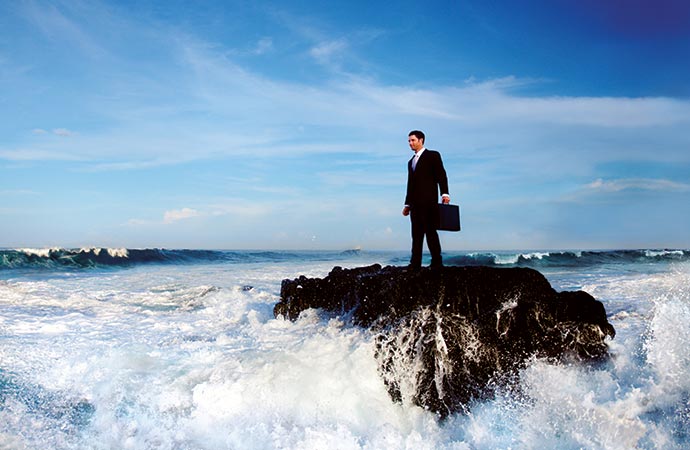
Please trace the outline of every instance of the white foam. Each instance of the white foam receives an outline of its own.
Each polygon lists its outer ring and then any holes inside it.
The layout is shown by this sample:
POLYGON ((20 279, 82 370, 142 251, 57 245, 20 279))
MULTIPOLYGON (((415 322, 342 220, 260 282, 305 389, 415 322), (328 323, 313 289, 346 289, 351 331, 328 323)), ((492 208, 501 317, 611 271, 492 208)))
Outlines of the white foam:
POLYGON ((17 249, 18 252, 24 253, 28 255, 32 255, 41 257, 46 258, 50 257, 51 253, 56 253, 61 251, 64 249, 57 247, 51 248, 25 248, 17 249))
POLYGON ((546 447, 567 447, 627 449, 638 447, 648 429, 638 416, 643 411, 639 404, 637 392, 617 398, 617 391, 620 387, 614 377, 606 371, 588 371, 581 368, 550 364, 536 360, 522 375, 523 383, 531 404, 521 412, 519 419, 521 431, 518 436, 526 443, 541 443, 546 447))
POLYGON ((670 290, 654 299, 654 306, 651 319, 648 326, 648 332, 644 347, 646 352, 648 361, 655 371, 657 383, 660 390, 671 397, 672 402, 680 396, 690 394, 690 332, 690 292, 688 288, 690 284, 690 271, 683 272, 679 270, 672 279, 673 283, 670 290))
MULTIPOLYGON (((673 434, 686 425, 674 416, 690 388, 688 349, 687 273, 596 275, 586 273, 567 276, 590 289, 610 308, 620 309, 615 322, 619 334, 611 343, 614 360, 602 368, 556 365, 535 359, 521 373, 520 391, 500 393, 496 399, 472 405, 468 415, 452 415, 444 422, 408 401, 412 394, 403 387, 404 403, 393 403, 379 373, 371 334, 313 310, 303 313, 296 322, 272 318, 282 278, 325 275, 334 264, 327 262, 306 263, 297 269, 289 262, 259 265, 143 266, 121 271, 94 272, 43 279, 12 279, 0 284, 1 329, 0 352, 1 369, 12 370, 24 384, 57 394, 59 406, 84 398, 96 408, 87 425, 68 424, 64 416, 30 412, 21 398, 9 399, 0 408, 0 439, 29 448, 269 448, 420 449, 571 448, 619 449, 630 448, 681 448, 673 434)), ((397 369, 412 382, 414 370, 401 364, 397 369)))
POLYGON ((125 248, 108 248, 107 251, 110 256, 113 257, 128 258, 129 254, 128 250, 125 248))
MULTIPOLYGON (((77 252, 86 254, 91 253, 97 256, 103 251, 107 252, 111 257, 116 258, 118 257, 123 258, 128 258, 130 252, 125 248, 111 248, 89 247, 79 248, 77 252)), ((55 247, 50 248, 21 248, 16 251, 31 255, 47 258, 52 254, 65 251, 65 248, 55 247)))
POLYGON ((526 259, 537 259, 541 260, 545 257, 550 256, 550 252, 534 252, 530 253, 522 254, 521 256, 526 259))
POLYGON ((677 256, 683 256, 684 252, 681 250, 646 250, 644 254, 648 257, 669 256, 670 255, 677 256))
POLYGON ((535 259, 541 260, 545 257, 551 256, 549 252, 531 252, 529 253, 524 253, 494 254, 495 260, 497 264, 506 265, 510 265, 518 263, 520 257, 528 260, 535 259))
POLYGON ((79 249, 79 253, 87 253, 85 254, 91 253, 95 255, 95 256, 99 256, 101 252, 105 251, 110 256, 114 258, 118 257, 123 258, 128 258, 129 253, 128 249, 124 248, 111 248, 91 247, 88 247, 79 249))
POLYGON ((494 254, 496 264, 505 265, 517 264, 520 255, 518 254, 494 254))

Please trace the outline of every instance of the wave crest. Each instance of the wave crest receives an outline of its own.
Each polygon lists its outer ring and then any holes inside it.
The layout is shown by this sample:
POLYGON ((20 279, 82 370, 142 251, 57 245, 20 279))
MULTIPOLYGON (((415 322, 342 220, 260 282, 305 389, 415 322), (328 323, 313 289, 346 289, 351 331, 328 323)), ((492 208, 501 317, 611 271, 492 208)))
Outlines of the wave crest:
POLYGON ((605 264, 617 264, 674 261, 690 261, 690 250, 652 249, 645 250, 580 251, 528 252, 485 252, 473 253, 445 258, 447 264, 454 265, 483 265, 505 267, 528 267, 537 268, 560 267, 587 267, 605 264))
POLYGON ((0 250, 0 269, 19 269, 23 268, 40 269, 73 269, 103 267, 116 267, 129 266, 144 263, 175 263, 222 260, 227 259, 228 255, 223 252, 199 250, 136 249, 91 247, 78 249, 50 248, 41 249, 29 248, 24 248, 13 250, 0 250))

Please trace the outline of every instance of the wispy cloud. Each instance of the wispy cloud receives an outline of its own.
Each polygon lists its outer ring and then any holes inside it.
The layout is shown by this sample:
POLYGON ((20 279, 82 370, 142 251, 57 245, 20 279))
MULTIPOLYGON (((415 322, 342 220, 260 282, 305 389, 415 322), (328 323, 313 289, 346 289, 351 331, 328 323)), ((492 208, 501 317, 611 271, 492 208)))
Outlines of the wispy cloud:
POLYGON ((77 152, 70 152, 68 148, 60 147, 56 148, 39 144, 20 148, 5 148, 0 147, 0 159, 4 159, 10 161, 65 161, 80 162, 89 159, 77 152))
POLYGON ((321 64, 331 64, 335 58, 342 54, 348 47, 347 39, 341 38, 336 40, 330 41, 322 42, 310 49, 309 53, 315 60, 321 64))
POLYGON ((605 180, 600 178, 586 185, 585 188, 591 192, 601 192, 606 193, 633 190, 658 191, 667 192, 690 192, 690 184, 682 183, 664 179, 649 179, 641 178, 621 179, 605 180))
MULTIPOLYGON (((170 29, 138 31, 133 25, 118 23, 117 28, 133 29, 134 38, 149 37, 148 46, 155 46, 163 68, 148 76, 146 71, 133 72, 113 66, 115 84, 84 89, 82 97, 99 106, 90 113, 111 126, 97 130, 71 130, 56 127, 52 133, 71 139, 35 141, 0 145, 0 158, 15 160, 45 160, 90 161, 89 166, 78 169, 99 171, 141 169, 235 155, 262 157, 295 152, 301 155, 365 152, 374 144, 377 155, 398 155, 408 127, 431 129, 430 139, 446 148, 460 145, 463 149, 500 148, 498 163, 505 164, 505 157, 520 166, 522 159, 531 164, 535 160, 550 161, 562 170, 575 159, 590 165, 604 157, 687 159, 678 149, 689 143, 677 133, 669 133, 669 128, 690 125, 690 103, 687 99, 607 97, 528 96, 520 93, 523 87, 541 82, 537 79, 524 79, 510 76, 487 80, 460 80, 456 85, 434 86, 393 85, 347 72, 330 72, 321 83, 289 81, 271 77, 244 64, 221 47, 170 29), (627 144, 641 128, 653 139, 658 135, 671 142, 652 156, 627 144), (596 130, 585 135, 582 129, 596 130), (103 98, 102 90, 112 94, 103 98), (596 143, 586 136, 596 136, 596 143)), ((310 43, 310 56, 323 64, 353 50, 350 40, 300 23, 291 26, 310 43)), ((59 30, 70 29, 72 34, 107 48, 97 33, 89 33, 55 7, 46 12, 33 11, 31 16, 60 40, 59 30)), ((258 39, 254 52, 259 54, 273 50, 274 42, 269 36, 258 39)), ((51 133, 36 127, 34 135, 51 133)))
MULTIPOLYGON (((336 226, 353 230, 367 226, 378 236, 392 235, 407 225, 398 212, 408 150, 406 132, 416 127, 427 131, 429 147, 441 150, 451 179, 451 194, 483 206, 500 199, 500 208, 486 208, 487 217, 499 210, 507 216, 531 206, 568 202, 561 198, 569 193, 572 201, 626 197, 615 193, 690 193, 690 181, 677 174, 690 164, 689 144, 690 99, 657 97, 534 95, 546 81, 538 77, 457 78, 438 85, 423 78, 406 84, 405 77, 384 78, 394 67, 372 70, 379 62, 368 45, 388 33, 384 30, 333 27, 305 14, 275 13, 274 20, 255 34, 229 37, 187 26, 127 16, 117 3, 26 1, 22 5, 32 37, 60 56, 76 77, 61 78, 62 87, 80 92, 65 115, 63 93, 45 101, 54 110, 44 111, 0 143, 0 159, 21 163, 5 165, 4 170, 26 170, 45 162, 45 168, 61 167, 73 182, 91 183, 93 172, 114 172, 102 178, 114 184, 102 188, 116 190, 119 177, 191 180, 188 188, 167 192, 181 208, 160 207, 128 222, 129 226, 172 233, 180 227, 211 226, 264 235, 273 234, 276 223, 287 229, 285 236, 327 234, 336 226), (634 178, 620 162, 655 163, 657 178, 634 178), (666 167, 680 167, 670 175, 664 172, 666 167)), ((51 65, 36 58, 31 69, 7 79, 28 93, 45 88, 51 65)), ((118 221, 141 214, 142 207, 119 213, 118 221)), ((50 92, 43 90, 32 101, 42 106, 50 92)), ((23 65, 0 60, 4 72, 23 65)), ((20 195, 8 188, 1 195, 20 195)), ((170 205, 170 198, 160 199, 160 205, 170 205)))
POLYGON ((267 37, 263 37, 257 42, 255 47, 252 53, 259 55, 263 55, 270 52, 274 50, 273 38, 267 37))
MULTIPOLYGON (((239 198, 237 199, 226 199, 223 201, 207 203, 195 208, 185 207, 178 209, 167 210, 163 214, 162 220, 158 219, 145 219, 133 218, 128 220, 124 225, 135 227, 145 226, 146 227, 162 225, 168 225, 196 218, 210 218, 228 216, 232 216, 238 223, 264 216, 276 211, 277 207, 262 203, 252 202, 239 198)), ((280 208, 288 210, 289 208, 284 202, 280 208)))
MULTIPOLYGON (((690 193, 690 185, 686 182, 675 181, 663 178, 598 178, 590 182, 576 187, 557 198, 547 192, 539 201, 547 203, 554 200, 558 203, 563 202, 567 204, 572 203, 588 204, 593 201, 600 200, 608 201, 614 199, 622 201, 645 192, 655 196, 662 196, 673 193, 682 194, 690 193)), ((524 203, 529 205, 529 200, 524 203)))
POLYGON ((64 137, 69 137, 74 135, 74 132, 71 131, 65 128, 56 128, 58 129, 53 129, 53 133, 56 135, 64 137))
POLYGON ((225 203, 216 203, 208 206, 209 214, 213 216, 231 216, 237 219, 247 219, 265 216, 280 209, 285 209, 287 205, 280 205, 272 207, 266 203, 250 202, 243 199, 238 199, 234 201, 228 201, 225 203))
POLYGON ((70 2, 58 4, 41 2, 30 0, 21 4, 27 18, 35 24, 36 28, 42 32, 48 39, 58 42, 68 42, 71 47, 80 49, 86 55, 93 58, 99 58, 109 53, 103 45, 88 32, 81 24, 88 23, 93 25, 100 20, 110 24, 108 28, 112 28, 116 17, 109 13, 108 9, 96 2, 70 2))
POLYGON ((78 134, 66 129, 57 129, 53 132, 70 140, 25 142, 21 147, 0 146, 0 159, 27 161, 90 161, 78 170, 99 171, 142 169, 235 155, 250 155, 255 158, 289 154, 368 153, 373 145, 377 156, 400 154, 407 128, 430 128, 430 142, 444 150, 459 146, 466 151, 473 148, 502 149, 494 156, 495 164, 532 167, 535 160, 554 174, 579 171, 582 165, 592 166, 602 161, 635 158, 646 160, 688 161, 687 142, 679 132, 669 132, 670 127, 683 127, 690 122, 690 101, 665 98, 629 98, 525 97, 513 94, 516 79, 471 83, 456 87, 421 88, 405 86, 391 86, 355 77, 319 86, 307 85, 268 79, 206 49, 185 47, 185 59, 194 75, 189 83, 177 88, 207 120, 199 121, 182 108, 176 111, 168 108, 132 114, 143 105, 122 103, 106 108, 120 126, 111 131, 83 131, 78 134), (662 140, 667 143, 652 154, 637 136, 643 131, 646 139, 662 140), (351 136, 348 141, 333 139, 334 134, 351 136), (321 130, 334 130, 325 135, 321 130))
POLYGON ((34 128, 31 133, 38 136, 51 134, 64 137, 67 137, 75 135, 75 132, 72 131, 65 128, 56 128, 51 131, 50 132, 44 129, 40 128, 34 128))
POLYGON ((188 219, 196 217, 200 215, 198 211, 194 209, 190 208, 183 208, 178 210, 170 210, 165 212, 163 220, 164 223, 168 224, 182 220, 188 219))

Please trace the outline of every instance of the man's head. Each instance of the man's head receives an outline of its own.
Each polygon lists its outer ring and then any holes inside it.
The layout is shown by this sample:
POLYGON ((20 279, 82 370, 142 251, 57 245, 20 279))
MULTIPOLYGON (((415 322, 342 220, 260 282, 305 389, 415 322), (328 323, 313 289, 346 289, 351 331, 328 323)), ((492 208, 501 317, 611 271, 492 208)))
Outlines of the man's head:
POLYGON ((408 135, 408 143, 411 149, 416 152, 422 149, 424 145, 425 136, 423 132, 418 130, 413 130, 408 135))

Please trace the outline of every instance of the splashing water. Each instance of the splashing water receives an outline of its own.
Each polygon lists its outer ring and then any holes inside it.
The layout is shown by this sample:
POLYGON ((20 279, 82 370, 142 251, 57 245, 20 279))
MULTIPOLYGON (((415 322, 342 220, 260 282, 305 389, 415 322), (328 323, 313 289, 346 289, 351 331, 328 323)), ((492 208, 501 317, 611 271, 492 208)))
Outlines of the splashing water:
POLYGON ((459 342, 471 356, 479 351, 471 327, 437 322, 433 310, 421 311, 383 354, 377 333, 353 327, 342 320, 311 310, 292 322, 272 317, 282 278, 324 275, 336 264, 349 267, 400 260, 399 254, 374 254, 361 251, 351 255, 235 255, 230 259, 168 262, 76 271, 51 268, 1 272, 0 288, 0 448, 101 449, 229 449, 242 448, 323 449, 490 449, 501 448, 682 449, 690 445, 690 299, 690 266, 678 260, 607 262, 597 267, 557 268, 543 271, 556 289, 583 288, 603 302, 618 333, 610 343, 612 360, 594 368, 533 360, 517 374, 517 381, 488 399, 476 399, 464 410, 442 419, 416 405, 411 394, 416 383, 426 379, 418 363, 415 342, 428 338, 436 343, 435 373, 430 382, 440 384, 449 369, 442 355, 459 342), (388 360, 398 374, 400 401, 393 401, 378 366, 388 360))

